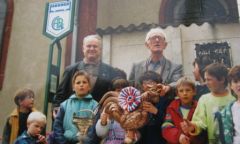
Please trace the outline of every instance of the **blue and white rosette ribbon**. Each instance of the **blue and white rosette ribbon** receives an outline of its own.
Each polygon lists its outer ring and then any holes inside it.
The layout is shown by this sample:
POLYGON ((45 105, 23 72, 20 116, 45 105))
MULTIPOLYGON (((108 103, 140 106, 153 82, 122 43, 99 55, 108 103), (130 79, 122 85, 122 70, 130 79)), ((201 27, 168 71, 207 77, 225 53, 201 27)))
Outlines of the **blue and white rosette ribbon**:
POLYGON ((129 112, 131 112, 137 109, 138 105, 139 106, 141 102, 141 95, 139 90, 133 87, 127 87, 123 89, 122 89, 119 96, 119 104, 121 108, 128 111, 129 112))

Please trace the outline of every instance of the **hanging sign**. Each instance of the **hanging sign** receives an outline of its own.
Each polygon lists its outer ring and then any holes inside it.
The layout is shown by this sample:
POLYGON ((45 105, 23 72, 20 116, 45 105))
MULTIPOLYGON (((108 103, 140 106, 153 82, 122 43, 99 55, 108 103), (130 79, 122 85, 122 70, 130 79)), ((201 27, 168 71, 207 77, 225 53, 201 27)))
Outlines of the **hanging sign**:
POLYGON ((64 37, 70 33, 73 29, 73 23, 75 7, 75 0, 63 0, 65 1, 60 1, 48 3, 46 5, 45 16, 43 34, 48 37, 52 39, 58 38, 59 39, 63 38, 64 37))

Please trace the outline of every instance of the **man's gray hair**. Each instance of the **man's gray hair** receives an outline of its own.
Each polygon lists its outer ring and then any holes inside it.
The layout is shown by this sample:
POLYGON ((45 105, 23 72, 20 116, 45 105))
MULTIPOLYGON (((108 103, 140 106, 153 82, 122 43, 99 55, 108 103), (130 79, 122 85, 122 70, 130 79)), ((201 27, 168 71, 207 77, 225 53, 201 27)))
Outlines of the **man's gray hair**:
POLYGON ((84 37, 83 42, 84 45, 85 43, 86 42, 93 39, 97 39, 99 41, 100 45, 101 48, 102 46, 102 39, 99 35, 96 34, 92 35, 86 35, 88 36, 84 37))
POLYGON ((151 37, 156 36, 160 36, 164 38, 166 42, 167 38, 165 32, 159 27, 155 28, 150 29, 150 30, 146 35, 145 42, 147 42, 151 37))
POLYGON ((37 121, 38 122, 42 122, 46 124, 46 116, 42 113, 37 111, 35 112, 31 112, 28 117, 27 122, 32 122, 37 121))

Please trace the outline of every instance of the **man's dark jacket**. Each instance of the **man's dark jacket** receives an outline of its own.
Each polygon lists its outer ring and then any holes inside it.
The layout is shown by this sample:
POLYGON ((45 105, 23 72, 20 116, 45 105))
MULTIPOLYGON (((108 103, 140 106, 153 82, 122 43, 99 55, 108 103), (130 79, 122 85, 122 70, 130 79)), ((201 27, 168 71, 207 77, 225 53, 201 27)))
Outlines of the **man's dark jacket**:
MULTIPOLYGON (((73 93, 72 82, 72 78, 76 71, 80 70, 84 70, 84 65, 83 61, 81 61, 73 65, 67 67, 64 72, 62 81, 61 82, 57 90, 55 97, 53 101, 53 105, 57 108, 60 104, 62 102, 68 98, 73 93)), ((117 76, 116 73, 116 72, 113 67, 104 63, 100 62, 99 67, 98 76, 95 85, 92 89, 91 93, 94 99, 99 102, 102 96, 109 90, 111 86, 111 82, 113 78, 117 76)))

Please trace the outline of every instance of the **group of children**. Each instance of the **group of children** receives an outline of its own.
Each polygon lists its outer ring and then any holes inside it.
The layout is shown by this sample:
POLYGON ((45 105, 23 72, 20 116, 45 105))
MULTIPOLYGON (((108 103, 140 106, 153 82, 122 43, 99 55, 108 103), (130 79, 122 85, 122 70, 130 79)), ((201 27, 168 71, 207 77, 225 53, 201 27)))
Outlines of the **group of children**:
MULTIPOLYGON (((224 65, 215 63, 208 65, 205 69, 204 73, 205 83, 211 92, 201 96, 197 101, 193 99, 197 92, 195 82, 187 77, 182 77, 177 81, 176 90, 176 96, 173 101, 167 96, 161 96, 159 102, 155 104, 148 102, 144 104, 143 109, 148 112, 148 123, 137 131, 134 143, 141 144, 162 144, 166 143, 173 144, 219 144, 239 144, 240 142, 240 78, 240 65, 234 67, 229 71, 224 65), (228 83, 235 96, 234 97, 228 88, 228 83)), ((12 113, 7 120, 4 130, 3 137, 3 144, 8 143, 24 144, 25 143, 42 143, 71 144, 79 142, 78 128, 72 123, 73 113, 83 109, 87 109, 94 110, 98 104, 92 97, 90 93, 91 88, 90 79, 87 73, 81 71, 75 73, 72 79, 72 85, 75 92, 71 97, 62 103, 54 122, 51 142, 47 140, 41 133, 46 123, 46 118, 42 113, 38 112, 33 108, 34 98, 34 93, 28 89, 23 90, 16 95, 14 100, 18 107, 12 113)), ((89 130, 85 143, 100 143, 101 139, 104 143, 111 144, 109 143, 119 144, 124 142, 125 132, 118 123, 113 120, 103 111, 99 111, 97 115, 96 120, 93 125, 89 130), (105 118, 105 122, 100 120, 105 118)), ((161 76, 154 72, 148 71, 143 74, 140 80, 143 92, 148 90, 149 85, 154 85, 161 82, 161 76)), ((126 79, 121 79, 113 81, 113 87, 116 92, 129 85, 126 79)))
POLYGON ((32 90, 28 89, 24 89, 17 93, 14 99, 17 106, 17 108, 12 112, 7 120, 3 133, 2 144, 45 144, 49 143, 62 144, 69 144, 74 143, 74 144, 78 142, 78 131, 75 125, 72 124, 73 113, 77 112, 81 109, 87 109, 94 110, 98 103, 93 99, 90 93, 91 88, 89 75, 85 72, 78 71, 80 72, 76 72, 72 79, 72 85, 75 92, 71 97, 62 103, 55 119, 53 128, 53 132, 51 135, 51 139, 47 140, 45 136, 41 134, 46 124, 46 119, 45 115, 33 108, 34 102, 34 94, 32 90))
POLYGON ((17 106, 17 108, 13 110, 13 111, 7 119, 7 121, 4 128, 2 140, 2 144, 10 144, 14 143, 18 144, 33 143, 46 143, 46 139, 45 138, 41 133, 42 129, 44 128, 46 123, 46 119, 45 115, 40 112, 36 112, 38 111, 34 108, 34 93, 31 89, 25 88, 26 89, 19 90, 16 94, 14 98, 14 101, 17 106))

